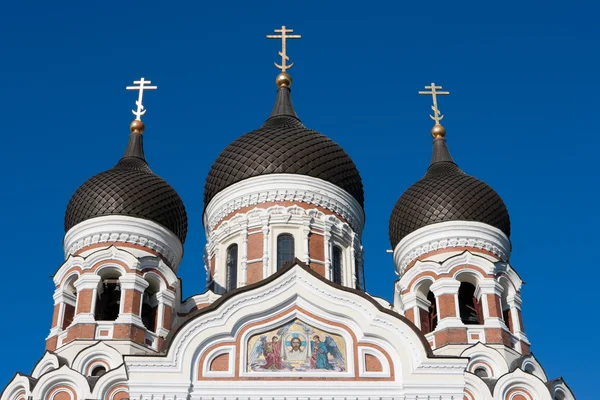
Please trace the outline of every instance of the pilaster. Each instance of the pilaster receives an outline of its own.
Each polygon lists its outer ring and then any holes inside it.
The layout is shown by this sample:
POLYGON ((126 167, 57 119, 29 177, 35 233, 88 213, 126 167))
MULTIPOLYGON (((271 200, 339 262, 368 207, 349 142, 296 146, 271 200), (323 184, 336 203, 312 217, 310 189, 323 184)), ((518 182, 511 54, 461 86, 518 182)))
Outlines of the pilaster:
POLYGON ((98 296, 97 294, 98 286, 101 280, 100 276, 93 274, 83 274, 74 282, 74 286, 78 292, 75 310, 75 316, 73 320, 73 324, 91 323, 95 323, 95 318, 94 313, 98 296))
POLYGON ((120 312, 118 317, 115 321, 116 324, 133 324, 145 328, 141 318, 142 300, 142 296, 144 291, 150 284, 140 276, 136 275, 124 275, 119 278, 119 282, 121 289, 121 297, 120 312))
POLYGON ((431 285, 430 290, 434 293, 436 300, 436 305, 438 312, 438 323, 436 329, 437 330, 443 329, 449 327, 465 327, 460 318, 460 315, 458 297, 458 291, 460 286, 460 282, 454 279, 447 278, 443 278, 438 280, 431 285))

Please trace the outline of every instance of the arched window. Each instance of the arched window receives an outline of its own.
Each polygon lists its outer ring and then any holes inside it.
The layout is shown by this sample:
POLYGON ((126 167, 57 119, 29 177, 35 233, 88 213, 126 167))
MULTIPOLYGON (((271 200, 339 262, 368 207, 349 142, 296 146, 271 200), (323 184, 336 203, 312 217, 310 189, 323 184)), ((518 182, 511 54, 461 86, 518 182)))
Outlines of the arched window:
POLYGON ((332 260, 332 279, 334 283, 341 284, 342 282, 342 251, 340 247, 334 245, 333 249, 332 260))
POLYGON ((75 312, 75 307, 77 299, 77 292, 74 286, 74 282, 77 280, 78 276, 72 276, 65 284, 64 292, 67 299, 67 301, 65 301, 63 314, 62 325, 61 324, 62 329, 67 329, 71 324, 73 320, 75 312), (72 304, 69 303, 71 300, 72 304))
POLYGON ((500 283, 503 289, 501 297, 502 317, 509 330, 514 333, 514 329, 512 321, 511 312, 510 307, 507 301, 507 299, 509 292, 509 285, 507 279, 501 279, 500 283))
POLYGON ((474 296, 476 288, 473 284, 466 282, 461 282, 458 293, 460 317, 464 324, 483 324, 483 316, 481 304, 474 296))
POLYGON ((286 264, 294 259, 294 248, 295 250, 294 237, 290 234, 284 233, 277 236, 277 268, 278 270, 286 264))
POLYGON ((95 317, 96 321, 112 321, 116 320, 119 314, 120 310, 121 290, 118 278, 118 274, 109 272, 104 276, 102 278, 98 290, 98 297, 96 302, 95 317))
POLYGON ((157 311, 158 303, 155 294, 152 290, 146 289, 143 294, 142 305, 142 314, 141 318, 144 325, 148 330, 154 332, 156 328, 156 323, 157 311))
POLYGON ((487 378, 488 376, 488 374, 485 368, 481 367, 479 367, 475 369, 474 374, 481 378, 487 378))
POLYGON ((230 291, 236 288, 237 284, 237 277, 238 255, 238 244, 232 244, 227 248, 226 255, 226 290, 230 291))

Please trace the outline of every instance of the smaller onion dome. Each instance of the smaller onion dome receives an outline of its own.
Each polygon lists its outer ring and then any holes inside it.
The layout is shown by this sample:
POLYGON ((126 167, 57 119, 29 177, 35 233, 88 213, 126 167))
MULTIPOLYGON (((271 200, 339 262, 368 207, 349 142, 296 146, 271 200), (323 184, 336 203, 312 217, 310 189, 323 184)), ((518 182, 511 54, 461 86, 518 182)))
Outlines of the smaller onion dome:
POLYGON ((65 233, 81 222, 97 217, 115 215, 129 216, 150 220, 159 224, 171 231, 184 243, 187 232, 187 215, 183 202, 175 190, 164 180, 153 173, 150 169, 144 157, 142 132, 144 128, 142 121, 135 120, 131 126, 131 133, 126 151, 123 156, 113 168, 93 176, 78 188, 70 200, 65 215, 65 233))
POLYGON ((506 207, 500 196, 488 185, 482 181, 464 173, 453 160, 449 152, 445 138, 445 129, 440 125, 436 125, 432 131, 434 137, 431 163, 424 177, 418 181, 402 194, 394 207, 389 224, 389 236, 393 249, 405 237, 420 228, 437 223, 449 221, 475 221, 485 223, 501 230, 506 236, 510 238, 510 218, 506 207))

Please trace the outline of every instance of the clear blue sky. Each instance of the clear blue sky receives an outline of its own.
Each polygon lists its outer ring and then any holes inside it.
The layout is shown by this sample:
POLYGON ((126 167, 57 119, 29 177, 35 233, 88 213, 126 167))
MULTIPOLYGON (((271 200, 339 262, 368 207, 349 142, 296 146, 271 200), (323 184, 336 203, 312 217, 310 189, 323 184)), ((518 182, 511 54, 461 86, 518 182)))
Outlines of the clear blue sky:
POLYGON ((53 285, 50 277, 62 263, 63 214, 72 192, 89 177, 114 165, 125 148, 136 95, 124 87, 142 75, 160 87, 146 97, 146 154, 153 170, 172 184, 187 205, 190 229, 180 270, 185 296, 203 291, 203 184, 211 164, 229 142, 262 124, 274 103, 278 42, 265 40, 265 35, 284 23, 304 37, 289 44, 295 109, 305 124, 338 141, 356 162, 365 184, 367 224, 364 237, 368 292, 391 300, 395 278, 387 232, 388 217, 398 196, 425 173, 431 151, 429 98, 419 97, 416 92, 433 80, 452 93, 440 100, 451 152, 463 170, 486 181, 504 197, 512 219, 513 265, 526 282, 522 291, 525 328, 534 352, 551 378, 562 375, 580 399, 596 398, 598 357, 595 284, 597 261, 599 124, 598 43, 600 34, 598 2, 501 2, 300 1, 167 2, 163 1, 77 2, 7 1, 0 14, 0 111, 2 194, 0 202, 4 264, 0 340, 4 348, 0 368, 0 388, 18 371, 29 373, 42 353, 51 322, 53 285))

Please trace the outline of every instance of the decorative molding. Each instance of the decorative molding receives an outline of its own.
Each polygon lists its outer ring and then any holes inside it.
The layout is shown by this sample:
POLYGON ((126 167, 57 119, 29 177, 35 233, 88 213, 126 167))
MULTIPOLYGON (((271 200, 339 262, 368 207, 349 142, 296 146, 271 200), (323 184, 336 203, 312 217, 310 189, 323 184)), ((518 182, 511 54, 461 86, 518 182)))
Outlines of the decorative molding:
POLYGON ((204 225, 207 231, 212 231, 218 223, 232 213, 242 208, 269 202, 281 202, 285 201, 307 203, 322 207, 342 217, 360 234, 363 228, 365 218, 363 209, 354 197, 344 190, 333 184, 320 179, 302 175, 290 174, 269 174, 243 180, 224 189, 215 196, 207 206, 204 216, 204 225))
POLYGON ((90 219, 77 224, 66 233, 63 242, 65 258, 88 246, 104 243, 108 245, 119 242, 142 246, 158 253, 166 259, 176 272, 183 255, 183 247, 179 239, 169 230, 154 222, 144 219, 126 216, 104 216, 90 219))
POLYGON ((485 250, 494 254, 502 261, 507 261, 510 255, 511 247, 510 241, 502 231, 490 225, 478 222, 468 221, 448 221, 423 227, 405 237, 396 247, 393 254, 398 276, 402 276, 409 264, 420 256, 436 250, 449 249, 460 247, 468 247, 485 250))

